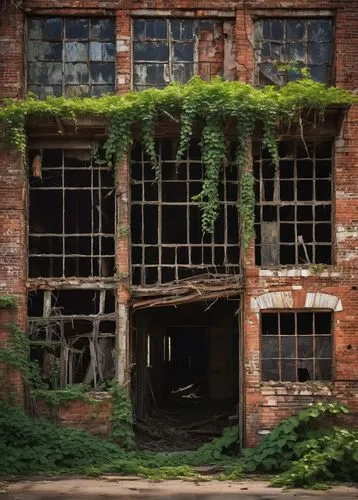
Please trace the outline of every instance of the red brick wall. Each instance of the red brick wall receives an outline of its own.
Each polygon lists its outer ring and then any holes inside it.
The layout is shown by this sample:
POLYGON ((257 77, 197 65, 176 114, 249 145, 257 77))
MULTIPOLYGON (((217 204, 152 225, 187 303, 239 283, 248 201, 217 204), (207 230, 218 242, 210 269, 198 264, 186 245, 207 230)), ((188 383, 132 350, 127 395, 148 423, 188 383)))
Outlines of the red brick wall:
MULTIPOLYGON (((22 376, 18 371, 4 362, 0 362, 0 395, 7 399, 12 400, 14 396, 17 401, 22 405, 24 401, 24 390, 22 376)), ((15 311, 11 309, 4 309, 0 308, 0 348, 6 346, 11 336, 9 329, 9 325, 15 320, 15 311)))
POLYGON ((96 435, 103 436, 109 435, 111 431, 111 423, 110 418, 112 411, 112 398, 107 394, 95 393, 91 395, 95 402, 86 402, 78 400, 71 401, 57 407, 51 407, 41 400, 37 401, 37 408, 40 416, 43 416, 61 425, 79 429, 87 430, 96 435))

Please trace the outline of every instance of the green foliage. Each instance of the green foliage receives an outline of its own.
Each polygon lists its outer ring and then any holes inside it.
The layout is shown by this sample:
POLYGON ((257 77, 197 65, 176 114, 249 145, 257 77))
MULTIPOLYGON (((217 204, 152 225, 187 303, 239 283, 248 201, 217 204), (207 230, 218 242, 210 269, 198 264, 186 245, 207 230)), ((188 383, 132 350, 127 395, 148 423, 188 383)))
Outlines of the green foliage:
POLYGON ((50 390, 46 388, 34 389, 32 392, 33 396, 45 402, 48 406, 53 407, 58 407, 67 403, 75 400, 82 401, 87 403, 98 404, 98 400, 94 399, 89 392, 91 387, 81 384, 75 384, 64 389, 50 390))
POLYGON ((7 326, 9 333, 9 337, 0 347, 0 361, 17 370, 21 373, 26 384, 31 385, 32 376, 36 371, 37 365, 29 363, 29 355, 30 349, 28 337, 13 323, 9 323, 7 326))
POLYGON ((112 413, 111 417, 112 427, 111 438, 125 449, 130 449, 134 447, 134 437, 132 425, 133 425, 131 401, 126 390, 122 386, 115 382, 112 387, 111 391, 112 395, 112 413))
POLYGON ((8 295, 0 295, 0 309, 12 309, 16 308, 16 301, 15 297, 8 295))
POLYGON ((282 422, 266 437, 262 440, 257 448, 253 449, 246 449, 243 455, 245 460, 243 466, 243 470, 250 473, 258 471, 267 472, 286 470, 291 464, 293 460, 299 457, 303 453, 302 442, 304 442, 309 438, 312 431, 312 423, 318 419, 322 419, 324 416, 341 414, 347 412, 346 408, 338 403, 328 403, 320 402, 299 412, 297 416, 293 416, 286 419, 282 422))
POLYGON ((0 474, 27 474, 43 472, 54 473, 64 470, 77 470, 85 466, 87 467, 110 462, 114 458, 124 457, 124 453, 117 445, 95 437, 87 432, 66 428, 62 428, 43 419, 32 419, 28 417, 23 409, 19 407, 7 406, 0 398, 0 457, 0 474))
POLYGON ((158 178, 159 166, 154 137, 156 124, 160 120, 175 120, 181 122, 181 133, 177 161, 181 159, 192 136, 194 123, 205 124, 202 131, 202 144, 203 162, 206 168, 204 184, 200 198, 202 202, 202 232, 212 232, 218 211, 218 193, 219 173, 224 164, 227 139, 238 138, 238 147, 236 161, 240 165, 242 178, 241 198, 238 202, 244 222, 246 247, 253 234, 253 198, 249 191, 253 182, 247 171, 247 147, 255 121, 263 124, 263 142, 270 152, 274 162, 278 163, 277 140, 277 125, 282 118, 291 121, 299 118, 303 108, 323 110, 330 105, 347 105, 357 102, 357 98, 347 91, 315 82, 307 78, 293 82, 279 88, 268 86, 257 88, 239 81, 223 81, 218 78, 206 83, 196 76, 187 85, 173 84, 161 90, 149 89, 138 93, 132 92, 119 96, 105 96, 98 98, 79 98, 49 97, 45 100, 39 100, 32 96, 24 100, 6 100, 0 110, 0 122, 4 124, 8 139, 21 153, 24 159, 26 155, 26 136, 25 125, 27 117, 51 116, 76 120, 88 114, 108 120, 108 137, 104 145, 105 159, 96 158, 98 162, 116 163, 126 154, 133 140, 135 125, 140 127, 143 144, 158 178), (225 134, 224 122, 229 125, 225 134))

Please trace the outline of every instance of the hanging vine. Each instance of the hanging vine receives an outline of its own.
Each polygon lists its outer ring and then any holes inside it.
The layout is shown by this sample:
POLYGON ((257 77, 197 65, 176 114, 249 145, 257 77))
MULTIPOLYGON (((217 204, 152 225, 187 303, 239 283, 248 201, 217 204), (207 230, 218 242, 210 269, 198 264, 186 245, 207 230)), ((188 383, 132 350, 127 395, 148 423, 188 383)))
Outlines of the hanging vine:
POLYGON ((202 151, 205 176, 202 191, 198 197, 202 204, 202 228, 204 233, 213 232, 219 208, 218 190, 220 179, 220 173, 226 153, 226 146, 234 136, 231 129, 225 134, 224 122, 237 126, 236 140, 237 144, 236 160, 240 168, 241 182, 239 207, 243 221, 245 247, 253 236, 254 211, 253 178, 249 170, 248 158, 250 137, 255 123, 260 122, 263 126, 263 143, 270 153, 274 164, 278 164, 278 137, 277 126, 281 119, 292 121, 297 120, 300 124, 302 109, 317 109, 321 114, 328 105, 339 105, 346 106, 358 101, 357 97, 345 90, 329 87, 306 78, 286 85, 278 89, 272 86, 257 88, 239 81, 223 81, 218 78, 206 83, 196 76, 186 85, 173 84, 161 90, 151 89, 138 93, 130 92, 126 95, 95 98, 58 98, 50 97, 42 101, 32 97, 21 100, 5 100, 0 110, 0 134, 3 140, 12 143, 26 160, 26 121, 27 117, 50 116, 76 120, 83 116, 98 116, 108 120, 108 135, 104 145, 104 161, 111 164, 114 157, 117 162, 128 152, 137 129, 141 128, 141 139, 158 178, 160 166, 156 150, 155 131, 158 120, 169 119, 181 122, 181 134, 176 158, 179 163, 188 146, 195 126, 202 135, 202 151))

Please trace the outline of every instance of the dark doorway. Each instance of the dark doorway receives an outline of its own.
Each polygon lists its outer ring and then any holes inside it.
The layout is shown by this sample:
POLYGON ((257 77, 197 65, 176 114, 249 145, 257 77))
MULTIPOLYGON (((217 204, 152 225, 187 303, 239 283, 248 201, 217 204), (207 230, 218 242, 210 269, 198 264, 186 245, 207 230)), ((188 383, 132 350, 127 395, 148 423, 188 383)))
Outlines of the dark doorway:
MULTIPOLYGON (((134 313, 132 326, 133 378, 133 398, 136 420, 140 429, 148 425, 150 433, 157 427, 162 440, 166 426, 176 429, 175 434, 181 442, 174 440, 172 448, 178 449, 182 447, 193 448, 221 433, 223 427, 227 427, 230 423, 229 416, 238 415, 239 387, 239 310, 240 300, 236 298, 231 300, 217 299, 210 302, 204 301, 180 306, 142 309, 134 313), (183 430, 189 434, 184 436, 183 430)), ((165 439, 164 447, 168 444, 165 439)))

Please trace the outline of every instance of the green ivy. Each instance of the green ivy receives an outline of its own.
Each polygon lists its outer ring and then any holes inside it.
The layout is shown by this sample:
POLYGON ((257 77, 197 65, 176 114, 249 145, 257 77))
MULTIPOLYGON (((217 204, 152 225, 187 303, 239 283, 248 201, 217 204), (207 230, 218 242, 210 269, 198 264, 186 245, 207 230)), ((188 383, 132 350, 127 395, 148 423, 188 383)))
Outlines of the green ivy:
POLYGON ((112 413, 110 419, 112 424, 111 439, 119 444, 126 449, 130 449, 134 447, 133 421, 131 400, 130 399, 127 391, 118 383, 114 382, 111 389, 112 399, 112 413))
POLYGON ((253 182, 247 163, 249 140, 255 123, 260 122, 263 127, 263 142, 268 149, 274 162, 278 163, 277 139, 278 135, 277 127, 281 119, 288 121, 299 120, 303 109, 317 109, 322 113, 327 106, 334 105, 347 106, 357 101, 356 97, 347 91, 315 82, 308 78, 293 82, 279 88, 272 86, 257 88, 240 81, 224 81, 218 78, 206 82, 195 76, 187 85, 173 84, 163 89, 149 89, 142 92, 130 92, 124 95, 109 95, 98 98, 79 98, 49 97, 43 101, 32 97, 21 100, 6 99, 0 110, 0 122, 5 125, 3 132, 14 146, 19 150, 25 161, 26 155, 26 118, 33 117, 50 116, 75 120, 87 115, 105 118, 108 123, 108 137, 104 144, 104 158, 97 161, 109 163, 119 162, 131 146, 136 129, 141 128, 141 139, 158 178, 159 174, 159 165, 155 142, 155 128, 158 121, 173 120, 181 122, 181 132, 176 161, 181 159, 193 134, 194 123, 202 135, 202 153, 205 170, 204 187, 199 197, 202 203, 202 228, 204 233, 213 231, 218 212, 218 185, 227 150, 228 139, 237 138, 238 146, 236 157, 241 173, 241 196, 238 202, 243 220, 245 245, 247 246, 253 235, 253 196, 250 192, 253 182), (229 123, 230 127, 223 128, 224 123, 229 123))
POLYGON ((0 295, 0 309, 15 309, 17 304, 16 303, 16 298, 10 295, 0 295))

